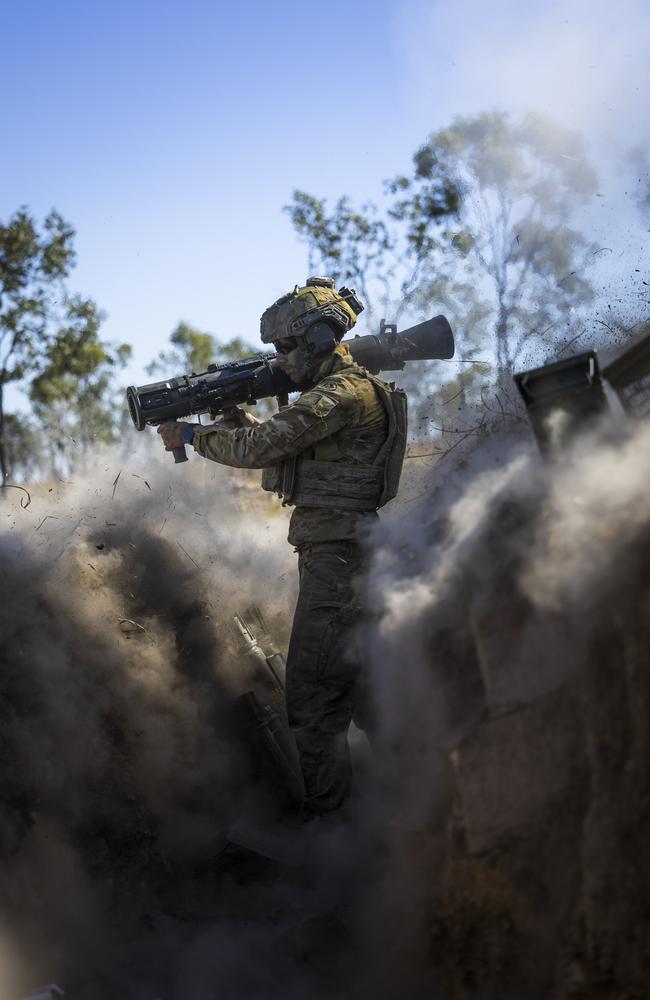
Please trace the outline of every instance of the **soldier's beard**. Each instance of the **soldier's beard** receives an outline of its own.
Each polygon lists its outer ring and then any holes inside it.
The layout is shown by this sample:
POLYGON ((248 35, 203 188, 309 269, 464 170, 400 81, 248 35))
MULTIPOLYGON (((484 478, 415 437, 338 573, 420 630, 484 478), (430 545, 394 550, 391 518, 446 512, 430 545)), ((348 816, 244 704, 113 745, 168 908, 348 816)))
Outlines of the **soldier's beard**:
POLYGON ((315 376, 324 359, 321 357, 315 356, 313 352, 300 343, 295 349, 285 356, 286 360, 283 369, 291 380, 293 382, 298 385, 303 384, 310 381, 315 382, 315 376))

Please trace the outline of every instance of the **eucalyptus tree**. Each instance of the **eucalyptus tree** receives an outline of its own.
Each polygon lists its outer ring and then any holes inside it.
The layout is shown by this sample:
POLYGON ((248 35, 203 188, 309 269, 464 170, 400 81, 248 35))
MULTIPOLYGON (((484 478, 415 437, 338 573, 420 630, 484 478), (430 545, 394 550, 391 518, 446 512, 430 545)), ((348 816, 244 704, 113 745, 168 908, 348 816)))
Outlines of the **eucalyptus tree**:
POLYGON ((100 341, 99 332, 102 317, 93 301, 68 292, 66 281, 75 263, 74 229, 53 209, 40 227, 25 207, 21 208, 5 223, 0 222, 0 469, 3 483, 9 478, 11 457, 18 460, 22 469, 35 466, 25 451, 32 444, 39 453, 67 450, 71 455, 72 430, 86 442, 93 436, 98 440, 111 440, 114 405, 108 392, 111 372, 127 358, 130 349, 126 344, 112 349, 100 341), (25 389, 37 421, 6 413, 6 389, 10 384, 25 389))
POLYGON ((383 206, 367 203, 356 211, 347 197, 340 198, 329 212, 326 200, 297 190, 286 209, 297 233, 308 243, 311 269, 321 267, 343 280, 356 280, 372 307, 377 298, 384 310, 393 302, 394 311, 406 310, 423 315, 436 305, 446 309, 465 352, 478 347, 489 352, 499 372, 509 372, 526 354, 547 353, 567 340, 567 329, 576 313, 594 294, 586 272, 595 248, 572 223, 573 211, 596 194, 596 179, 580 135, 533 113, 515 121, 502 111, 457 118, 448 127, 436 130, 413 155, 411 172, 386 181, 383 206))

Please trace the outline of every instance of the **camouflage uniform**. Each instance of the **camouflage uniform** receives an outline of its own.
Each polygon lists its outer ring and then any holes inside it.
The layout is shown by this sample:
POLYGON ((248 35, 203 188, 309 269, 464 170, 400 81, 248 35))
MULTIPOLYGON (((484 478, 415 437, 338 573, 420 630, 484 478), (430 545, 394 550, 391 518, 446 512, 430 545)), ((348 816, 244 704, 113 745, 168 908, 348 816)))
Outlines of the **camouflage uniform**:
POLYGON ((357 541, 359 529, 375 520, 383 468, 375 464, 387 440, 389 419, 375 381, 353 361, 346 346, 340 343, 318 368, 314 386, 265 422, 233 429, 216 425, 196 428, 192 442, 198 453, 227 466, 266 469, 267 484, 278 464, 299 455, 290 502, 295 503, 288 538, 299 554, 300 588, 287 660, 287 713, 298 744, 307 792, 306 809, 315 815, 336 809, 346 797, 351 777, 346 733, 353 717, 365 729, 365 706, 361 705, 358 660, 350 654, 350 633, 363 614, 354 581, 362 569, 361 549, 357 541))

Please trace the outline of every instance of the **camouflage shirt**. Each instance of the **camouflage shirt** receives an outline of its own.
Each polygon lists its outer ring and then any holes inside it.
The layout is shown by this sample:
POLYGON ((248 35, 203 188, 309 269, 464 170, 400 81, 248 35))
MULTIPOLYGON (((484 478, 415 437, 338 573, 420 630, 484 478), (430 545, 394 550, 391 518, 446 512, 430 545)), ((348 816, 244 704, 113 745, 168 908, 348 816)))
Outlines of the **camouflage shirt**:
MULTIPOLYGON (((243 468, 268 468, 287 458, 298 455, 324 462, 340 462, 349 465, 371 465, 388 436, 388 420, 386 411, 364 369, 355 364, 346 346, 340 343, 319 369, 316 386, 300 394, 299 398, 264 422, 234 429, 217 424, 196 428, 192 443, 199 454, 225 465, 243 468)), ((376 518, 377 514, 334 510, 322 507, 297 506, 292 515, 289 532, 289 542, 297 546, 307 542, 313 542, 354 539, 360 525, 376 518)))

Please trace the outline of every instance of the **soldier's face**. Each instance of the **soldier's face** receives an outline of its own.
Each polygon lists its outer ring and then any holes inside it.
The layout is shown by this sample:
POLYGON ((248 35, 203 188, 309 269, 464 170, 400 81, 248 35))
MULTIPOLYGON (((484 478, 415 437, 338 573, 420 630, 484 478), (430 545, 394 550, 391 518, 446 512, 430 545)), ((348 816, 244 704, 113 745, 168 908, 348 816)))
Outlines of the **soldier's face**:
POLYGON ((299 384, 308 379, 310 372, 314 367, 314 359, 304 344, 294 338, 287 338, 276 343, 277 357, 276 365, 283 370, 294 383, 299 384))

